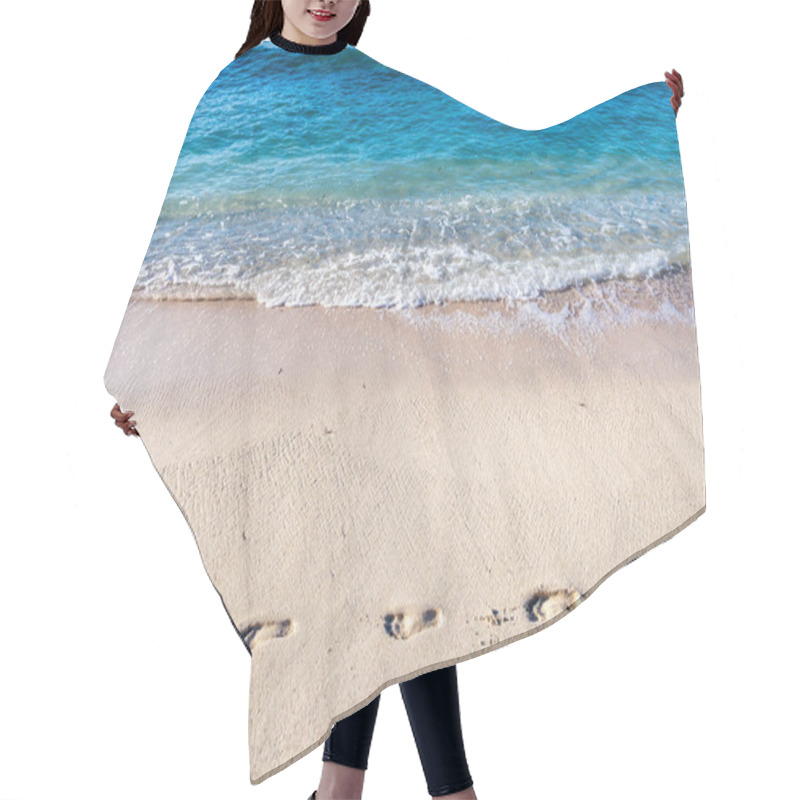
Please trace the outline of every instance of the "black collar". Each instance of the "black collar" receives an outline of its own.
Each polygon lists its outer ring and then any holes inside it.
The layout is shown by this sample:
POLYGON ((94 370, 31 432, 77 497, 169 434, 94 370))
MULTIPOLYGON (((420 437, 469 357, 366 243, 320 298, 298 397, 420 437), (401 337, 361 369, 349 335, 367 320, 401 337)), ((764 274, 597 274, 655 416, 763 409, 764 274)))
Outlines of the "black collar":
POLYGON ((321 55, 338 53, 347 47, 348 43, 346 39, 342 37, 338 38, 335 42, 322 45, 308 45, 295 42, 284 37, 279 32, 275 32, 269 37, 271 42, 277 46, 288 51, 309 54, 319 54, 321 55))

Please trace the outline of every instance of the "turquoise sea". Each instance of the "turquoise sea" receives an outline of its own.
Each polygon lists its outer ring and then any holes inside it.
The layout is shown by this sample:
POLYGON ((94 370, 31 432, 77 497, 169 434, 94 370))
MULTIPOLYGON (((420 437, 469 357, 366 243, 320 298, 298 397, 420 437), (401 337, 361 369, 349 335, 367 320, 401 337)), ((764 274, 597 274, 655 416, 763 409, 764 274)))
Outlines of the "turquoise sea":
POLYGON ((268 305, 302 305, 412 307, 431 302, 533 298, 545 291, 616 277, 650 278, 689 267, 688 227, 682 171, 670 90, 663 81, 642 85, 548 129, 529 131, 508 126, 469 107, 427 84, 383 65, 352 46, 332 56, 290 53, 267 40, 224 68, 201 99, 194 114, 134 290, 145 296, 163 298, 250 297, 268 305))

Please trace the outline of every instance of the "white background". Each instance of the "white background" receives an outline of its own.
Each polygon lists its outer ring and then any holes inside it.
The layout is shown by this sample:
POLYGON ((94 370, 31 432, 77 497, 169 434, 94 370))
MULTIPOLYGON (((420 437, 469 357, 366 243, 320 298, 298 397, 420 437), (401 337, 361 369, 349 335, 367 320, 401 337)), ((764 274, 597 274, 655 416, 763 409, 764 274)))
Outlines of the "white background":
MULTIPOLYGON (((359 48, 389 66, 419 77, 489 115, 518 127, 547 128, 677 67, 687 90, 677 121, 688 207, 701 370, 707 473, 707 513, 690 527, 607 580, 575 612, 540 633, 458 666, 464 738, 478 798, 797 798, 799 780, 790 762, 797 752, 797 392, 797 213, 796 72, 788 57, 794 31, 784 13, 790 4, 710 2, 574 2, 376 0, 359 48)), ((191 115, 200 97, 244 41, 251 0, 113 3, 82 1, 3 4, 3 161, 3 529, 0 540, 0 800, 47 798, 306 798, 317 785, 322 747, 255 788, 249 784, 247 720, 250 662, 202 565, 190 530, 138 440, 113 427, 103 375, 128 298, 150 239, 191 115)), ((426 798, 423 775, 397 685, 382 694, 364 798, 426 798)))

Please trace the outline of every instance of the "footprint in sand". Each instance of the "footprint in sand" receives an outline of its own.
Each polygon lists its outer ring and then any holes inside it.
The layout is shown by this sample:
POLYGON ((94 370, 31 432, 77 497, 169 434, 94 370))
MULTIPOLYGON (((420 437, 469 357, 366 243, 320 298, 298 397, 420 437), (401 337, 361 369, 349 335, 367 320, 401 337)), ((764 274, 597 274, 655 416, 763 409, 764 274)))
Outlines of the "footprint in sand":
POLYGON ((426 629, 441 625, 443 620, 442 608, 428 608, 421 611, 400 611, 392 613, 387 613, 384 617, 384 625, 386 633, 393 638, 405 640, 426 629))
POLYGON ((523 605, 528 618, 532 622, 542 622, 552 618, 569 606, 576 605, 582 596, 580 592, 575 590, 560 589, 553 591, 538 591, 530 596, 523 605))
MULTIPOLYGON (((573 590, 561 589, 552 591, 542 590, 536 591, 520 606, 515 606, 511 608, 492 608, 490 613, 473 617, 471 621, 486 623, 493 627, 499 627, 517 620, 517 612, 523 611, 528 621, 539 623, 543 622, 556 616, 569 606, 576 605, 582 596, 580 592, 573 590)), ((503 640, 499 632, 487 635, 484 629, 476 629, 475 634, 480 638, 480 643, 482 647, 495 644, 503 640)))
POLYGON ((296 628, 293 619, 284 619, 284 620, 255 623, 247 626, 241 631, 241 636, 248 647, 252 647, 253 641, 257 637, 259 642, 270 639, 283 638, 292 634, 296 628))

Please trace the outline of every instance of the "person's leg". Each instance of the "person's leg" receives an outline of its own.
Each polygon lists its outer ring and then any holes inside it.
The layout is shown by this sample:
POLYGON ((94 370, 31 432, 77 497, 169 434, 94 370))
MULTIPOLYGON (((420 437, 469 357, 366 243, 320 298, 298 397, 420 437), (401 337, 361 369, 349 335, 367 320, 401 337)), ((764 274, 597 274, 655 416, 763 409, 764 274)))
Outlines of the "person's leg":
POLYGON ((416 743, 430 795, 436 797, 458 794, 459 797, 475 797, 465 752, 461 727, 456 665, 425 673, 413 679, 400 683, 400 688, 416 743))
POLYGON ((325 743, 322 757, 323 767, 320 783, 314 800, 360 800, 379 704, 380 694, 374 700, 351 715, 335 723, 329 736, 325 743))

